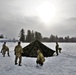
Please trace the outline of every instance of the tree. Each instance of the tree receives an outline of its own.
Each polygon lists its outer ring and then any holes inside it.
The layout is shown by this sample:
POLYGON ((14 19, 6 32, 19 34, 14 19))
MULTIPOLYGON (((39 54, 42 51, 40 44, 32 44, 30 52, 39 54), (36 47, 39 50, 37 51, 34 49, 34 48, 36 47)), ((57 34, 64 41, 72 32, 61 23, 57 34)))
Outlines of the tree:
POLYGON ((51 35, 50 38, 50 42, 55 42, 56 40, 54 39, 56 39, 54 35, 51 35))
POLYGON ((65 42, 69 42, 69 36, 66 36, 65 38, 65 42))
POLYGON ((32 31, 31 35, 32 37, 32 42, 35 38, 34 35, 35 37, 33 30, 32 31))
POLYGON ((25 36, 24 32, 25 34, 24 29, 21 29, 20 34, 20 40, 19 38, 20 41, 25 42, 25 36))
POLYGON ((4 38, 3 33, 2 35, 1 33, 0 38, 4 38))
POLYGON ((35 32, 35 39, 40 40, 38 41, 42 41, 42 37, 41 33, 37 32, 35 32))
POLYGON ((31 42, 32 40, 32 34, 30 30, 28 30, 27 33, 26 38, 26 42, 31 42))

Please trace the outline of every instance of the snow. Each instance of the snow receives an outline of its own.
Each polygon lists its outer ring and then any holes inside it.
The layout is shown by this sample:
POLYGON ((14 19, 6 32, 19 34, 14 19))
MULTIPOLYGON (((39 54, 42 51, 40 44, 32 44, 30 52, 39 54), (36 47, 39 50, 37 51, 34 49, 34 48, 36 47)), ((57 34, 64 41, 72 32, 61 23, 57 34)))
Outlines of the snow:
MULTIPOLYGON (((7 45, 9 47, 10 51, 10 57, 7 56, 7 54, 4 58, 0 52, 0 75, 76 75, 76 43, 59 43, 59 44, 62 49, 62 53, 59 53, 59 56, 56 56, 56 52, 53 57, 44 58, 46 59, 43 66, 35 67, 38 65, 34 62, 36 62, 36 58, 22 57, 22 66, 14 65, 14 58, 15 58, 13 50, 14 50, 15 45, 17 45, 17 43, 8 42, 7 45)), ((43 43, 45 44, 49 47, 55 50, 55 43, 43 43)), ((30 43, 23 43, 21 44, 22 46, 23 47, 29 44, 30 43)), ((2 44, 4 43, 0 43, 0 49, 2 48, 2 44)))

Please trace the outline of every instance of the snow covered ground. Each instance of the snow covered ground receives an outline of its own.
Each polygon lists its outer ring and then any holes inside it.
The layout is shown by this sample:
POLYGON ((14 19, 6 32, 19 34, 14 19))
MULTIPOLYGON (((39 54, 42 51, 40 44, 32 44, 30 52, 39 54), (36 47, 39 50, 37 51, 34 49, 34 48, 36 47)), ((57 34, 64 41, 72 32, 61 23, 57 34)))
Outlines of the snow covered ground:
MULTIPOLYGON (((23 58, 22 62, 22 66, 14 65, 14 58, 15 58, 13 50, 14 50, 14 48, 17 43, 7 43, 7 45, 10 49, 10 57, 7 56, 7 55, 4 57, 3 58, 1 52, 0 55, 0 75, 76 75, 76 43, 59 43, 60 47, 62 47, 62 53, 58 54, 60 55, 58 56, 57 57, 55 53, 53 57, 50 57, 46 58, 44 65, 41 67, 42 66, 36 67, 37 64, 34 62, 36 62, 36 58, 23 57, 22 60, 23 58)), ((53 49, 55 49, 55 43, 43 43, 45 44, 49 47, 53 49)), ((25 46, 29 44, 27 43, 22 43, 23 44, 21 44, 23 48, 25 46)), ((0 43, 0 50, 1 48, 3 43, 0 43)))

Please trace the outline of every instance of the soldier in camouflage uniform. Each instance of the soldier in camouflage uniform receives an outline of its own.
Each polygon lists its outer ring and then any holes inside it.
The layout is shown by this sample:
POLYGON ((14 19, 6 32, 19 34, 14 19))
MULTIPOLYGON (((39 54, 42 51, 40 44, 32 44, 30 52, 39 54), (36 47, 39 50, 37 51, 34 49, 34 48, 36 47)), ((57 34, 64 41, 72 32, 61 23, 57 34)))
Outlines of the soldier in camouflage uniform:
POLYGON ((15 65, 17 65, 17 61, 19 58, 19 66, 21 66, 22 56, 21 55, 23 52, 21 44, 20 46, 21 43, 19 41, 17 47, 16 45, 14 50, 15 58, 15 65))
POLYGON ((9 53, 9 49, 6 45, 6 43, 5 41, 2 47, 2 48, 1 52, 3 56, 4 58, 7 51, 7 55, 10 57, 9 53))
POLYGON ((43 55, 39 49, 37 52, 37 58, 36 63, 41 65, 42 67, 44 60, 45 62, 45 59, 43 55))
POLYGON ((56 46, 55 49, 56 47, 56 51, 57 57, 59 55, 58 50, 59 52, 59 46, 58 42, 56 42, 56 46))

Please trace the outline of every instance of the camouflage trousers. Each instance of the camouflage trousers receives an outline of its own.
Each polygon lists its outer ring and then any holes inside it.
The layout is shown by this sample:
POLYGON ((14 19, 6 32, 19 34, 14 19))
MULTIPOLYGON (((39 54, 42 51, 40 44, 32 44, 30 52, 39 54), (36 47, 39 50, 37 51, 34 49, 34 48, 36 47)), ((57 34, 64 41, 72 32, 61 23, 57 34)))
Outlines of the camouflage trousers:
POLYGON ((22 56, 17 57, 19 56, 15 56, 15 66, 17 64, 18 58, 19 60, 18 64, 19 62, 19 66, 20 64, 21 66, 22 56))
POLYGON ((57 57, 59 55, 58 50, 57 48, 56 51, 57 57))
POLYGON ((35 63, 40 64, 41 67, 43 64, 44 63, 38 60, 35 61, 37 62, 35 63))
POLYGON ((10 55, 9 54, 9 50, 2 50, 2 54, 4 58, 5 57, 6 52, 9 57, 10 55))

